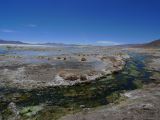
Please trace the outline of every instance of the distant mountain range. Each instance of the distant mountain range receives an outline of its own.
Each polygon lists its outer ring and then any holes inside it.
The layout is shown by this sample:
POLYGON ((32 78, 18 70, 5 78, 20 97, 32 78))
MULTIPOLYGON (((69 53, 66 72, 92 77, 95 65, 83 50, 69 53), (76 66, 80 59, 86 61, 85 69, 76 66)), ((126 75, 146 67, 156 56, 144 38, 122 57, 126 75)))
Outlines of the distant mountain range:
MULTIPOLYGON (((75 44, 70 44, 56 43, 37 43, 36 45, 44 45, 57 46, 79 46, 75 44)), ((0 44, 26 44, 30 45, 28 44, 32 45, 32 44, 28 43, 26 43, 19 41, 12 41, 4 40, 0 39, 0 44)), ((34 45, 36 44, 33 44, 34 45)))
MULTIPOLYGON (((124 47, 160 47, 160 39, 156 40, 155 40, 151 42, 143 44, 133 44, 119 45, 118 46, 122 47, 126 46, 124 47)), ((80 46, 75 44, 70 44, 56 43, 44 43, 42 44, 37 44, 40 45, 44 45, 59 46, 80 46)), ((0 44, 28 44, 30 43, 26 43, 19 41, 12 41, 4 40, 0 39, 0 44)))
POLYGON ((20 41, 9 41, 0 39, 0 44, 26 44, 28 43, 24 43, 20 41))
POLYGON ((0 44, 22 44, 35 45, 42 45, 55 46, 79 46, 81 45, 71 44, 57 43, 40 43, 34 44, 26 43, 19 41, 12 41, 4 40, 0 39, 0 44))
POLYGON ((70 44, 58 43, 42 43, 44 44, 40 44, 38 45, 43 45, 56 46, 80 46, 76 44, 70 44))

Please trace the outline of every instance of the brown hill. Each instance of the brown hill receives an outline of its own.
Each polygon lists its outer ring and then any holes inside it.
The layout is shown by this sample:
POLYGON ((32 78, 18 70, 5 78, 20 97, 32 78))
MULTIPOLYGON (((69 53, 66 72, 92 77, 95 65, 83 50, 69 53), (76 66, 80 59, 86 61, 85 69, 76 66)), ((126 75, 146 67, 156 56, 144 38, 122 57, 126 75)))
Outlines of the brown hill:
POLYGON ((146 44, 144 44, 144 47, 160 47, 160 39, 159 39, 157 40, 156 40, 146 44))

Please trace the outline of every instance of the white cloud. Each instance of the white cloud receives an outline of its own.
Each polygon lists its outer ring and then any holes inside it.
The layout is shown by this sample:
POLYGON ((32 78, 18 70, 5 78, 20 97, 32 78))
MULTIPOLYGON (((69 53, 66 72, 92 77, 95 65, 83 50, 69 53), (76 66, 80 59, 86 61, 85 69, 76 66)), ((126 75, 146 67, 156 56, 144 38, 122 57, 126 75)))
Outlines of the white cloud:
POLYGON ((1 29, 0 32, 9 33, 14 33, 18 31, 7 29, 1 29))
POLYGON ((38 26, 35 24, 30 24, 26 25, 28 27, 32 27, 33 28, 38 26))
POLYGON ((99 44, 110 45, 120 45, 121 43, 116 42, 112 41, 108 41, 103 40, 99 41, 97 41, 95 42, 99 44))

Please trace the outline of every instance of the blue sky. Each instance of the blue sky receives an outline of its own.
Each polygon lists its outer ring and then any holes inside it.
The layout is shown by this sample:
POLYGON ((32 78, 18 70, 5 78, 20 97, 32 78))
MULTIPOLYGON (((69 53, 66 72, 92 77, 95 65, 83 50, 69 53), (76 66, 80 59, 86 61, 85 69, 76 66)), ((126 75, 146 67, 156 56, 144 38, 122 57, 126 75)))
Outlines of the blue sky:
POLYGON ((160 0, 0 0, 0 38, 7 40, 18 40, 26 42, 34 43, 51 42, 63 43, 86 44, 111 45, 121 44, 149 42, 149 41, 160 38, 160 0))

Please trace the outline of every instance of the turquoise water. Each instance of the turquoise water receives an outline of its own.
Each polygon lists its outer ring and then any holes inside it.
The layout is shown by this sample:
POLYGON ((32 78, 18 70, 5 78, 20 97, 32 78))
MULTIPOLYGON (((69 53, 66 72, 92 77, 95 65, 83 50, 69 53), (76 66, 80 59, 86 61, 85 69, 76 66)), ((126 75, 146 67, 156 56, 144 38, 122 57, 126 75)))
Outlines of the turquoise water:
POLYGON ((1 47, 0 48, 0 55, 6 54, 8 52, 5 48, 1 47))

